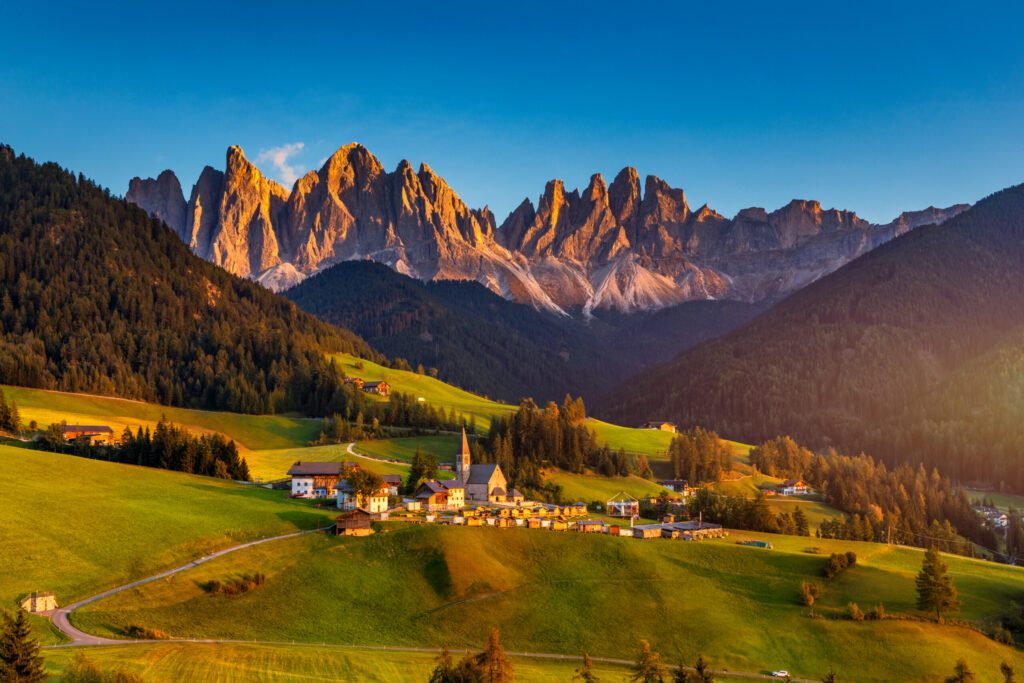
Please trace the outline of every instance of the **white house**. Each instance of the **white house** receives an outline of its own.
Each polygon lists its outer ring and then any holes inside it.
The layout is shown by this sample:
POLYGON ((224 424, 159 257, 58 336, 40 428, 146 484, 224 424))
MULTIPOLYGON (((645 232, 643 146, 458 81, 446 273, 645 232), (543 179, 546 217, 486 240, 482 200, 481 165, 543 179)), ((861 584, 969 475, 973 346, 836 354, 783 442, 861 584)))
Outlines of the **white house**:
POLYGON ((305 498, 327 498, 334 497, 342 469, 342 462, 310 462, 296 461, 286 473, 291 477, 291 496, 305 498))
POLYGON ((392 487, 385 481, 380 489, 370 496, 355 493, 349 486, 347 480, 343 480, 337 487, 337 507, 342 510, 349 511, 359 508, 373 514, 383 513, 388 510, 388 502, 392 487))
POLYGON ((801 495, 806 495, 809 491, 809 487, 807 483, 801 479, 787 479, 778 486, 777 491, 780 495, 786 496, 801 495))

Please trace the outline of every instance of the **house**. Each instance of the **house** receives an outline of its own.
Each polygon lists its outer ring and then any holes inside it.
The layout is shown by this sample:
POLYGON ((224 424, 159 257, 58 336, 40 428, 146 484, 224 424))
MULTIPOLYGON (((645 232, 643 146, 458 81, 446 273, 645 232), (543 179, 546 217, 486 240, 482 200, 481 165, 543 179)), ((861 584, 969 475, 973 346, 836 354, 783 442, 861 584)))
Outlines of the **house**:
POLYGON ((462 482, 465 487, 465 495, 467 501, 494 502, 505 502, 507 495, 507 481, 499 465, 495 463, 473 465, 466 432, 463 427, 462 434, 462 442, 460 450, 456 455, 456 479, 462 482))
POLYGON ((389 486, 390 490, 390 495, 397 496, 399 492, 399 489, 402 485, 403 481, 401 475, 397 474, 386 474, 381 477, 389 486))
POLYGON ((21 600, 19 604, 21 608, 30 613, 48 612, 54 610, 58 607, 54 592, 39 592, 37 593, 32 593, 21 600))
POLYGON ((448 510, 460 510, 465 504, 465 488, 457 482, 432 480, 422 483, 413 497, 419 502, 422 509, 432 512, 448 510))
POLYGON ((373 495, 358 494, 350 487, 347 479, 341 481, 337 487, 337 507, 342 510, 351 511, 358 509, 363 509, 372 514, 379 514, 387 511, 391 487, 387 482, 383 482, 380 488, 373 495))
POLYGON ((112 428, 102 425, 76 425, 68 424, 63 426, 63 432, 65 440, 70 441, 80 439, 88 441, 91 443, 103 443, 108 444, 114 442, 114 434, 112 428))
POLYGON ((389 396, 391 388, 389 384, 384 380, 378 381, 364 382, 361 387, 364 392, 379 395, 385 397, 389 396))
POLYGON ((369 511, 358 508, 337 516, 335 530, 336 535, 353 536, 367 536, 374 533, 371 525, 372 515, 369 511))
POLYGON ((351 384, 357 387, 357 389, 363 389, 364 385, 364 379, 357 377, 347 377, 343 379, 343 383, 347 384, 351 384))
POLYGON ((576 523, 575 527, 578 532, 583 533, 603 533, 605 529, 605 526, 603 522, 596 520, 584 520, 576 523))
POLYGON ((806 495, 809 490, 808 484, 803 479, 787 479, 777 487, 777 493, 784 496, 801 495, 806 495))
POLYGON ((688 480, 676 479, 663 479, 657 481, 657 484, 666 488, 676 493, 682 494, 684 498, 692 494, 694 490, 688 484, 688 480))
POLYGON ((671 433, 677 433, 677 426, 675 423, 663 421, 650 421, 643 424, 641 428, 646 429, 651 429, 663 431, 671 433))
POLYGON ((291 479, 291 496, 305 498, 330 498, 337 496, 337 487, 343 467, 342 463, 333 462, 296 461, 287 472, 291 479))

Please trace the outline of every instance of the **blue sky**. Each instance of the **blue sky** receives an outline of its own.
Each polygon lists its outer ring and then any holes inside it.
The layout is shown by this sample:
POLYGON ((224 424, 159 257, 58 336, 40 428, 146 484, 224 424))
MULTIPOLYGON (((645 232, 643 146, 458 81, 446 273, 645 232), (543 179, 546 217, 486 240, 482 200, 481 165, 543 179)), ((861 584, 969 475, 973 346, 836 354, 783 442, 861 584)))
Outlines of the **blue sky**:
POLYGON ((359 3, 134 3, 8 3, 0 12, 5 30, 0 46, 0 140, 40 160, 54 160, 123 194, 131 177, 174 168, 187 192, 205 164, 223 168, 226 146, 238 143, 270 175, 280 178, 312 168, 342 144, 359 140, 392 169, 403 158, 432 165, 471 206, 491 205, 499 221, 525 196, 536 199, 550 177, 583 187, 595 171, 609 179, 625 164, 684 188, 691 205, 708 204, 729 216, 745 206, 778 207, 792 198, 817 198, 826 206, 853 209, 870 220, 887 221, 901 210, 973 200, 1024 179, 1024 50, 1020 46, 1024 9, 1011 3, 974 7, 961 3, 581 3, 359 3), (270 151, 287 145, 294 151, 276 163, 270 151))

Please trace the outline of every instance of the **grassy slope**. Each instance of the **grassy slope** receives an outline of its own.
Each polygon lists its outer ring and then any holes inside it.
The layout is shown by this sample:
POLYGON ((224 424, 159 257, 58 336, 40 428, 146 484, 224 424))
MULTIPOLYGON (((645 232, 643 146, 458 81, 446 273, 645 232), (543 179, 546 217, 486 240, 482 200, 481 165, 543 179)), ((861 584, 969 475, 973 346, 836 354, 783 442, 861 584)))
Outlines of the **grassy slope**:
POLYGON ((0 557, 0 601, 10 605, 18 595, 35 590, 53 590, 63 604, 238 542, 319 526, 331 517, 303 502, 289 501, 282 492, 247 487, 224 481, 154 469, 128 466, 4 446, 0 446, 0 557))
MULTIPOLYGON (((820 676, 832 663, 846 681, 932 680, 949 672, 956 657, 965 655, 974 669, 992 676, 1003 659, 1024 665, 1021 654, 965 628, 914 621, 853 622, 829 618, 840 614, 851 599, 866 607, 883 600, 889 612, 913 612, 913 578, 923 555, 917 550, 869 544, 769 536, 778 549, 769 551, 735 545, 739 533, 724 541, 695 543, 648 541, 524 530, 406 527, 367 539, 342 539, 317 535, 254 548, 160 582, 90 605, 75 615, 75 623, 89 630, 109 634, 136 622, 180 636, 241 638, 363 644, 475 646, 488 625, 498 625, 509 649, 631 657, 638 638, 649 638, 670 662, 706 654, 721 666, 743 671, 785 666, 799 675, 820 676), (854 548, 861 563, 828 585, 817 609, 825 619, 809 619, 797 601, 800 579, 819 579, 824 557, 803 552, 812 543, 824 553, 854 548), (241 597, 209 597, 197 584, 258 570, 267 573, 264 589, 241 597)), ((963 618, 978 620, 998 613, 1020 594, 1024 570, 951 557, 948 561, 964 602, 963 618)))
POLYGON ((118 433, 126 426, 136 429, 140 426, 153 427, 165 415, 168 420, 200 433, 218 432, 234 440, 245 449, 285 448, 304 445, 320 433, 320 421, 282 416, 263 416, 184 409, 128 400, 8 386, 3 386, 3 391, 7 399, 17 402, 24 424, 34 419, 41 426, 64 420, 70 423, 103 424, 110 426, 118 433))
POLYGON ((664 488, 650 481, 633 475, 626 477, 604 477, 596 475, 578 474, 556 470, 550 470, 545 472, 545 480, 561 485, 563 492, 563 497, 566 501, 603 502, 623 491, 637 498, 648 498, 667 491, 664 488))
MULTIPOLYGON (((517 410, 515 406, 497 402, 447 384, 437 379, 411 372, 392 369, 345 354, 332 356, 348 376, 360 377, 366 380, 385 380, 396 390, 423 398, 429 403, 443 407, 447 411, 452 409, 467 417, 474 416, 479 431, 487 431, 492 416, 510 414, 517 410), (362 362, 362 370, 355 367, 357 362, 362 362)), ((588 423, 598 435, 598 439, 608 443, 612 448, 648 454, 653 457, 663 457, 671 438, 671 434, 654 430, 635 429, 613 425, 591 418, 588 423)))
POLYGON ((359 442, 355 447, 356 452, 374 457, 396 459, 411 462, 417 449, 426 454, 433 454, 439 463, 452 462, 455 454, 459 448, 459 436, 452 434, 445 435, 412 437, 359 442))
MULTIPOLYGON (((355 648, 303 645, 198 644, 167 643, 149 645, 111 646, 82 649, 51 650, 44 653, 49 673, 53 676, 59 675, 78 652, 82 652, 90 661, 107 670, 121 669, 141 675, 147 681, 216 681, 220 683, 247 683, 251 681, 349 681, 419 683, 428 679, 435 664, 435 653, 382 652, 355 648)), ((542 683, 562 683, 571 680, 576 663, 514 658, 516 680, 542 683)), ((626 667, 597 664, 594 668, 595 673, 604 680, 619 680, 629 673, 626 667)), ((456 660, 463 655, 454 654, 456 660)))
POLYGON ((965 492, 971 501, 977 500, 980 501, 988 497, 1002 512, 1006 512, 1011 506, 1019 510, 1024 510, 1024 495, 1018 495, 1005 493, 993 492, 969 489, 965 489, 965 492))

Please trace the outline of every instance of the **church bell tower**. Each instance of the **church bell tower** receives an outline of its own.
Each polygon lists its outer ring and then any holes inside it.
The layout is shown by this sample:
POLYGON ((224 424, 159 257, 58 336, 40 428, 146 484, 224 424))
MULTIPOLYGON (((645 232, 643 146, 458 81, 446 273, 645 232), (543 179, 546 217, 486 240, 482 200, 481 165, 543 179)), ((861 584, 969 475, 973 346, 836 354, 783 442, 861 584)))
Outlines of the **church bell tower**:
POLYGON ((471 456, 466 432, 464 426, 462 432, 461 451, 457 454, 456 465, 456 471, 458 478, 463 484, 467 483, 470 475, 471 465, 471 456))

